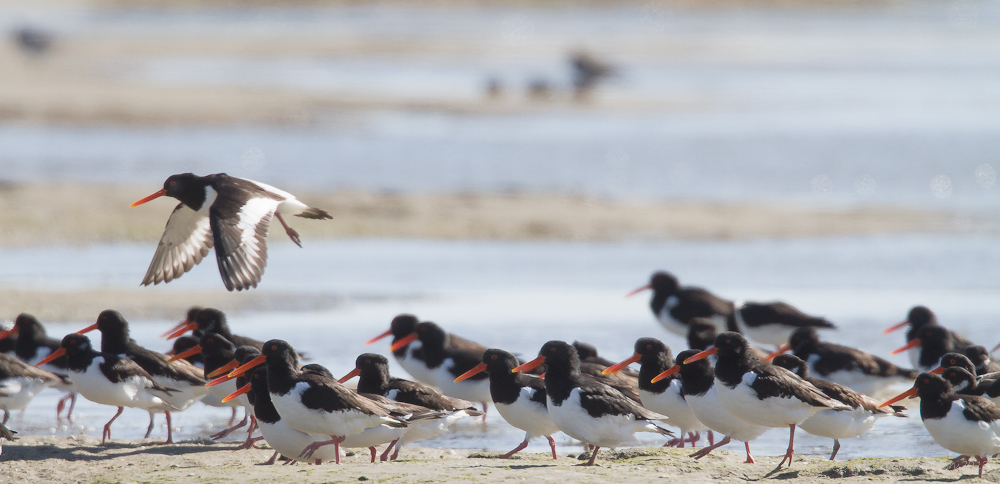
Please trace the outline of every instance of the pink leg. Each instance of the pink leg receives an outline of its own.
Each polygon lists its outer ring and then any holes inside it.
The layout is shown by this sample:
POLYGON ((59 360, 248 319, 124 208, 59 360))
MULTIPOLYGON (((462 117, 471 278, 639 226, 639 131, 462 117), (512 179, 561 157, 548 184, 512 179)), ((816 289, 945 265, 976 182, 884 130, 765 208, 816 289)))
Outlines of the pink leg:
POLYGON ((330 441, 314 442, 306 446, 300 454, 299 457, 310 458, 317 449, 326 445, 335 444, 336 464, 340 464, 340 456, 339 452, 340 448, 340 444, 346 438, 341 436, 332 436, 330 441))
POLYGON ((515 454, 520 451, 527 447, 528 443, 527 439, 520 443, 517 447, 511 451, 498 457, 498 458, 503 459, 508 459, 515 454))
POLYGON ((117 412, 113 418, 107 422, 104 428, 102 435, 102 445, 104 445, 107 439, 111 437, 111 432, 110 427, 113 422, 120 416, 123 411, 124 407, 119 406, 117 412))
POLYGON ((969 456, 965 455, 961 455, 952 460, 951 464, 947 468, 947 470, 955 470, 961 467, 972 464, 969 460, 969 456))
POLYGON ((590 459, 586 465, 589 466, 593 466, 594 464, 595 459, 600 447, 596 446, 595 446, 592 452, 592 455, 590 459))
POLYGON ((392 453, 391 460, 395 460, 397 459, 402 445, 397 442, 394 448, 393 455, 392 453))
POLYGON ((236 407, 231 407, 232 413, 231 412, 231 417, 228 423, 228 424, 231 428, 234 424, 236 419, 237 411, 236 407))
POLYGON ((550 436, 549 435, 545 436, 549 443, 552 453, 552 455, 553 459, 557 459, 556 446, 554 439, 550 436))
POLYGON ((707 433, 707 438, 710 446, 714 444, 714 436, 713 431, 709 430, 707 433))
POLYGON ((745 444, 747 459, 744 463, 751 464, 755 464, 755 461, 750 452, 749 443, 748 440, 745 444))
POLYGON ((237 448, 242 449, 248 449, 253 448, 255 443, 263 439, 263 437, 253 437, 252 435, 254 431, 258 426, 255 417, 251 415, 251 421, 246 441, 237 448))
POLYGON ((384 462, 388 460, 389 459, 390 451, 397 443, 399 439, 396 439, 391 442, 387 447, 380 457, 380 461, 384 462))
POLYGON ((248 424, 248 418, 249 414, 245 414, 242 421, 236 425, 231 427, 212 435, 211 438, 214 440, 218 440, 227 436, 231 433, 248 424))
POLYGON ((376 447, 373 446, 369 447, 369 448, 371 455, 371 459, 370 463, 376 463, 377 451, 376 447))
POLYGON ((322 465, 322 460, 320 459, 316 459, 314 463, 314 465, 322 465))
POLYGON ((725 436, 725 438, 716 444, 711 445, 700 450, 690 455, 691 458, 699 459, 707 455, 717 448, 727 444, 731 441, 730 436, 725 436))
POLYGON ((167 423, 168 437, 164 444, 173 444, 172 435, 172 421, 170 412, 165 412, 166 419, 167 423))
POLYGON ((302 247, 299 235, 294 229, 290 228, 279 213, 275 212, 275 216, 279 221, 284 228, 287 234, 295 244, 301 248, 302 247))
POLYGON ((778 468, 780 468, 787 459, 790 468, 794 453, 794 438, 795 424, 790 424, 790 434, 789 445, 783 460, 779 463, 778 468))
POLYGON ((144 435, 144 439, 149 438, 154 427, 154 415, 156 415, 152 412, 149 412, 149 416, 150 418, 146 434, 144 435))
POLYGON ((979 466, 979 478, 982 479, 983 475, 983 470, 988 461, 988 458, 986 457, 975 456, 978 462, 979 466))
POLYGON ((279 454, 276 450, 269 460, 263 463, 262 465, 272 465, 275 463, 277 458, 279 454))
POLYGON ((283 464, 284 465, 295 465, 298 461, 294 459, 290 459, 283 464))
POLYGON ((482 402, 483 409, 482 422, 484 423, 486 422, 487 412, 487 404, 486 402, 482 402))

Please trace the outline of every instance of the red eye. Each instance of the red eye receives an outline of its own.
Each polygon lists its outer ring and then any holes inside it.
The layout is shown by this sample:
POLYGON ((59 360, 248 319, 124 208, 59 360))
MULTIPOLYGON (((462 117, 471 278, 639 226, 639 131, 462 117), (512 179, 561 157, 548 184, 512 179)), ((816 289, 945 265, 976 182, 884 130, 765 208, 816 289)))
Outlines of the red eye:
POLYGON ((646 348, 647 350, 651 350, 651 344, 647 344, 646 348))
POLYGON ((369 364, 371 363, 370 359, 366 359, 365 362, 365 364, 369 364))
POLYGON ((497 355, 492 355, 491 358, 491 360, 495 360, 497 359, 497 355))
POLYGON ((277 346, 276 345, 272 345, 271 349, 273 350, 271 351, 275 351, 277 350, 277 346))

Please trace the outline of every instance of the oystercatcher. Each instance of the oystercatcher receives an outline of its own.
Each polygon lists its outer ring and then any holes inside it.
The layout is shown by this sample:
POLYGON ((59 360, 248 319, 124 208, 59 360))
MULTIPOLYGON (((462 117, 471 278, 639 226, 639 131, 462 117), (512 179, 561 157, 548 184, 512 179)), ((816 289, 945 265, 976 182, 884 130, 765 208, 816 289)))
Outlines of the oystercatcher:
MULTIPOLYGON (((194 340, 189 337, 182 337, 175 340, 179 342, 189 338, 194 345, 184 350, 184 344, 180 348, 175 342, 175 353, 168 361, 172 362, 178 359, 185 359, 191 362, 191 358, 200 357, 202 362, 200 366, 206 376, 228 366, 224 371, 233 370, 239 364, 235 359, 235 346, 228 340, 222 336, 215 333, 208 332, 203 334, 199 340, 194 340)), ((203 397, 201 401, 207 405, 222 408, 230 408, 232 413, 228 425, 233 426, 238 408, 243 408, 244 404, 239 400, 221 402, 225 397, 236 390, 236 381, 231 381, 223 384, 210 387, 210 394, 203 397)), ((241 427, 247 423, 249 413, 245 412, 243 422, 235 428, 241 427)))
MULTIPOLYGON (((253 433, 258 426, 254 415, 254 407, 247 396, 240 395, 234 399, 230 399, 223 403, 238 402, 245 410, 244 418, 241 422, 210 436, 215 440, 222 439, 247 424, 249 417, 249 424, 246 441, 238 448, 245 449, 250 449, 255 441, 253 433)), ((233 360, 213 372, 213 374, 221 372, 226 368, 234 369, 242 364, 251 362, 261 354, 259 350, 252 346, 242 346, 233 351, 233 360)), ((241 388, 249 382, 246 373, 236 376, 224 375, 206 384, 210 389, 223 384, 228 389, 241 388)))
POLYGON ((975 345, 965 348, 964 353, 975 366, 976 375, 984 375, 989 373, 1000 372, 1000 363, 992 359, 989 352, 984 346, 978 345, 975 345))
POLYGON ((775 357, 773 361, 774 365, 790 370, 813 385, 829 397, 851 407, 850 411, 842 411, 830 409, 819 411, 800 424, 801 428, 811 434, 835 439, 830 460, 834 460, 840 448, 839 439, 859 437, 872 428, 878 418, 887 416, 906 417, 903 406, 880 407, 877 400, 839 384, 811 377, 805 363, 794 355, 781 354, 775 357))
MULTIPOLYGON (((0 334, 0 339, 5 340, 11 335, 16 335, 14 355, 22 361, 33 366, 53 352, 60 348, 61 341, 47 336, 44 326, 33 316, 23 312, 17 316, 11 329, 0 334)), ((67 420, 72 421, 72 414, 75 406, 77 394, 71 381, 56 383, 53 387, 66 394, 57 401, 57 421, 61 420, 60 415, 67 401, 71 402, 66 415, 67 420)), ((66 358, 58 358, 40 366, 44 370, 58 374, 66 374, 66 358)))
POLYGON ((203 176, 186 173, 169 176, 162 189, 133 203, 134 207, 165 195, 180 201, 169 218, 164 232, 142 284, 146 285, 167 282, 179 277, 201 261, 214 245, 220 273, 228 291, 242 290, 258 286, 267 262, 266 238, 272 216, 278 219, 293 242, 301 248, 301 242, 298 233, 287 225, 281 214, 290 214, 309 219, 332 219, 328 212, 305 205, 289 193, 263 183, 229 176, 225 173, 203 176))
POLYGON ((884 359, 856 348, 820 341, 816 328, 801 328, 792 333, 789 343, 781 347, 762 361, 769 361, 776 356, 789 350, 798 358, 807 362, 810 372, 826 380, 843 385, 859 393, 878 397, 890 387, 902 383, 910 384, 916 377, 917 371, 899 367, 884 359))
POLYGON ((770 427, 752 424, 737 417, 724 408, 717 394, 713 368, 708 359, 703 359, 687 363, 683 362, 700 352, 696 350, 686 350, 679 353, 675 365, 653 378, 652 382, 656 383, 679 372, 682 384, 682 393, 691 410, 700 421, 709 428, 724 435, 722 440, 691 454, 692 458, 699 459, 707 455, 717 448, 727 444, 733 439, 744 442, 747 456, 745 463, 755 463, 749 448, 749 443, 770 429, 770 427))
POLYGON ((944 355, 951 352, 962 353, 966 347, 962 347, 956 339, 956 334, 941 326, 935 325, 925 325, 916 333, 917 337, 911 340, 905 345, 892 351, 892 356, 907 350, 916 349, 916 368, 922 372, 927 372, 939 366, 941 360, 944 355))
POLYGON ((50 372, 27 364, 15 357, 0 353, 0 408, 5 412, 1 424, 7 424, 10 410, 19 410, 24 409, 34 396, 49 386, 60 384, 69 384, 69 378, 65 376, 58 376, 50 372))
POLYGON ((165 399, 176 390, 157 383, 150 374, 132 360, 116 355, 93 350, 89 338, 79 334, 69 334, 64 337, 61 343, 61 347, 39 362, 36 366, 43 365, 65 354, 67 358, 67 368, 80 394, 87 399, 100 404, 115 406, 119 409, 113 418, 105 425, 102 435, 102 446, 111 435, 110 426, 123 411, 124 407, 142 408, 150 412, 178 410, 165 399))
POLYGON ((708 429, 695 415, 682 395, 680 376, 675 376, 653 383, 652 379, 673 366, 674 362, 671 350, 657 338, 639 338, 634 345, 634 355, 607 368, 604 373, 617 373, 632 363, 639 361, 638 392, 643 407, 668 417, 666 424, 680 428, 680 437, 669 441, 666 446, 684 447, 685 442, 690 442, 693 446, 701 435, 697 432, 708 429))
POLYGON ((702 288, 694 287, 681 287, 676 277, 667 272, 659 271, 652 275, 649 284, 636 289, 625 296, 628 297, 646 290, 653 290, 650 302, 650 308, 660 324, 669 331, 683 337, 687 336, 688 330, 687 326, 693 317, 707 317, 716 327, 718 331, 735 330, 730 320, 734 310, 734 304, 730 301, 719 297, 702 288))
POLYGON ((644 408, 612 387, 582 376, 580 372, 580 361, 574 347, 562 341, 548 341, 541 349, 537 358, 519 366, 511 371, 528 371, 544 363, 548 366, 544 377, 547 393, 547 407, 553 421, 560 430, 574 438, 594 446, 588 465, 593 465, 600 447, 614 447, 633 441, 635 432, 652 432, 672 437, 672 432, 655 424, 654 420, 664 420, 665 416, 644 408))
POLYGON ((489 376, 491 397, 500 415, 511 425, 525 432, 525 440, 514 449, 498 458, 507 459, 525 448, 531 438, 542 436, 546 438, 550 446, 553 459, 557 459, 555 442, 551 435, 559 430, 549 414, 547 406, 547 394, 544 380, 537 376, 511 371, 520 365, 519 360, 512 354, 500 349, 488 349, 483 355, 483 361, 478 365, 457 378, 459 382, 485 371, 489 376))
MULTIPOLYGON (((905 336, 907 343, 918 338, 922 329, 927 326, 940 326, 935 314, 928 308, 923 306, 914 306, 908 313, 907 318, 903 321, 888 328, 883 331, 884 335, 890 333, 906 326, 909 326, 905 336)), ((964 352, 965 348, 973 345, 972 342, 957 333, 948 330, 952 342, 954 346, 954 351, 960 352, 964 352)), ((920 368, 919 357, 920 352, 915 348, 909 348, 909 355, 913 368, 920 368)))
MULTIPOLYGON (((693 318, 688 325, 689 328, 687 338, 689 349, 702 350, 706 349, 713 345, 718 332, 714 324, 709 320, 705 318, 693 318)), ((762 360, 767 357, 768 353, 756 347, 751 346, 752 355, 757 358, 762 360)), ((711 361, 714 363, 714 356, 711 361)))
MULTIPOLYGON (((235 334, 229 328, 225 314, 220 310, 213 308, 205 308, 197 311, 194 315, 194 319, 185 322, 174 330, 167 338, 170 339, 184 334, 189 331, 193 331, 196 336, 211 332, 220 335, 237 347, 242 346, 251 346, 255 347, 259 350, 262 348, 263 342, 249 337, 235 334)), ((189 317, 192 315, 189 311, 189 317)))
POLYGON ((184 359, 193 365, 204 370, 205 359, 200 347, 198 338, 187 336, 182 336, 174 340, 170 350, 163 354, 170 356, 172 360, 179 359, 184 359), (184 356, 177 356, 182 354, 184 356))
POLYGON ((293 428, 306 433, 330 435, 331 440, 309 444, 301 452, 301 457, 310 458, 317 449, 330 444, 335 444, 338 465, 340 444, 346 436, 359 433, 368 428, 384 425, 391 427, 407 427, 405 422, 392 416, 385 406, 359 396, 330 378, 310 372, 304 372, 299 368, 297 352, 287 342, 275 339, 265 342, 262 355, 231 372, 229 376, 236 376, 261 363, 267 363, 269 393, 273 404, 282 418, 293 428))
POLYGON ((821 409, 850 410, 849 406, 828 397, 813 385, 786 369, 759 361, 750 356, 750 346, 740 333, 725 332, 718 335, 713 348, 701 352, 685 360, 686 363, 705 358, 713 354, 719 355, 715 370, 716 386, 720 400, 727 410, 740 418, 754 424, 772 427, 790 427, 789 447, 778 468, 787 460, 790 466, 794 453, 794 428, 821 409))
POLYGON ((101 352, 128 358, 136 363, 160 385, 177 390, 162 397, 172 407, 162 411, 159 407, 150 407, 150 423, 145 437, 148 438, 154 426, 153 415, 161 411, 166 415, 168 439, 163 443, 173 443, 172 436, 171 411, 180 411, 186 409, 209 393, 209 389, 205 387, 204 372, 183 359, 171 363, 166 355, 144 348, 133 340, 130 336, 127 322, 120 312, 110 309, 101 312, 95 323, 77 332, 81 335, 96 329, 102 333, 101 352))
POLYGON ((964 368, 958 367, 947 367, 941 374, 949 383, 957 394, 982 396, 989 399, 1000 406, 1000 379, 992 378, 977 378, 964 368))
POLYGON ((733 318, 739 330, 744 336, 761 344, 767 344, 778 346, 787 343, 792 332, 800 328, 809 327, 820 329, 835 329, 835 326, 824 318, 809 315, 786 303, 782 302, 759 303, 747 302, 736 308, 733 314, 733 318))
MULTIPOLYGON (((430 371, 424 363, 422 353, 422 343, 414 338, 407 345, 397 347, 392 353, 398 363, 417 381, 426 385, 437 386, 430 371)), ((400 340, 414 334, 419 321, 414 315, 406 314, 400 314, 391 320, 390 329, 371 339, 364 344, 369 345, 388 336, 392 336, 391 347, 395 347, 400 340)), ((461 340, 456 335, 449 334, 451 340, 461 340)))
POLYGON ((950 385, 943 377, 930 373, 922 373, 917 377, 913 388, 882 404, 886 406, 914 394, 920 396, 920 413, 922 421, 936 443, 948 450, 962 455, 953 461, 951 468, 956 468, 968 464, 967 456, 974 456, 978 461, 980 479, 989 456, 1000 453, 1000 407, 988 399, 977 396, 954 394, 950 385))

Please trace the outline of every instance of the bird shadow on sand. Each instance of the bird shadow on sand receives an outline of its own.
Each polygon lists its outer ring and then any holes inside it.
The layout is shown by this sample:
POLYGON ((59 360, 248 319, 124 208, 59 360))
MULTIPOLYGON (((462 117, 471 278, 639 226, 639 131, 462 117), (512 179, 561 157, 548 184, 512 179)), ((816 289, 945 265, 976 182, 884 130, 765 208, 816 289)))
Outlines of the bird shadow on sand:
POLYGON ((56 458, 71 462, 78 461, 98 461, 109 460, 137 455, 189 455, 195 453, 236 450, 236 446, 210 445, 165 445, 122 443, 113 442, 105 445, 86 445, 64 448, 48 444, 30 445, 8 445, 4 447, 2 456, 4 461, 38 461, 56 458), (128 449, 132 451, 119 452, 128 449))

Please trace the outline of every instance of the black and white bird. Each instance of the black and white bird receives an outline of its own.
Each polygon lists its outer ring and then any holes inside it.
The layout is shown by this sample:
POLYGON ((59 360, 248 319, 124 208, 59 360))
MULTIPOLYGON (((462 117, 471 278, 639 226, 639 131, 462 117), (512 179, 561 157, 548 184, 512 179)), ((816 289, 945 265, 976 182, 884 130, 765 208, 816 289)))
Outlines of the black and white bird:
MULTIPOLYGON (((212 332, 208 332, 203 334, 199 340, 193 341, 194 345, 186 349, 175 344, 176 351, 168 361, 172 362, 182 358, 191 362, 191 358, 201 357, 201 368, 206 376, 211 373, 228 371, 237 367, 238 363, 235 359, 235 345, 221 335, 212 332)), ((237 389, 235 380, 227 382, 210 387, 210 394, 203 397, 201 401, 207 405, 215 407, 231 409, 230 426, 234 425, 237 409, 244 407, 244 403, 237 399, 222 403, 222 399, 237 389)), ((247 423, 249 412, 246 412, 239 428, 247 423)), ((185 336, 177 339, 178 342, 190 337, 185 336)))
MULTIPOLYGON (((906 319, 884 330, 883 333, 887 334, 902 328, 909 326, 905 335, 905 341, 908 343, 918 338, 923 328, 929 326, 940 326, 936 316, 930 309, 924 306, 915 306, 909 311, 906 319)), ((968 347, 974 344, 962 335, 946 329, 949 334, 949 339, 953 345, 954 351, 961 353, 968 347)), ((922 366, 919 361, 920 357, 920 350, 916 347, 910 347, 908 352, 913 368, 921 368, 922 366)))
POLYGON ((311 219, 332 219, 327 212, 304 204, 289 193, 266 184, 230 176, 224 173, 202 176, 185 173, 170 176, 165 182, 162 189, 133 203, 132 208, 163 196, 175 198, 180 202, 171 214, 142 285, 157 284, 178 278, 199 263, 214 245, 221 275, 228 291, 249 289, 258 285, 264 272, 267 260, 266 238, 272 217, 277 218, 292 241, 301 247, 300 237, 282 218, 283 213, 311 219))
POLYGON ((794 355, 783 354, 775 357, 773 361, 774 365, 790 370, 813 385, 829 397, 851 407, 852 410, 841 411, 830 409, 821 410, 800 424, 801 428, 810 434, 835 439, 830 460, 834 460, 840 448, 840 439, 852 438, 861 436, 873 427, 877 419, 888 416, 906 417, 903 406, 879 407, 879 402, 873 398, 836 383, 811 377, 805 363, 794 355))
MULTIPOLYGON (((44 326, 34 316, 23 312, 16 317, 12 328, 0 334, 0 339, 7 340, 11 335, 15 336, 14 356, 32 366, 36 365, 50 354, 60 348, 61 341, 47 336, 44 326)), ((60 414, 68 401, 69 403, 66 418, 71 421, 77 394, 70 380, 53 385, 54 389, 67 393, 57 401, 57 422, 60 418, 60 414)), ((57 374, 63 375, 67 373, 66 358, 62 357, 51 361, 41 366, 41 369, 57 374)))
POLYGON ((702 288, 694 287, 680 286, 677 278, 669 273, 661 271, 653 274, 648 284, 632 291, 625 296, 628 297, 646 290, 652 290, 650 307, 658 322, 667 330, 681 337, 686 337, 688 333, 688 325, 691 319, 697 317, 708 318, 716 327, 718 331, 736 330, 731 321, 734 308, 733 302, 719 297, 702 288))
POLYGON ((682 449, 687 441, 693 446, 699 438, 701 430, 708 430, 706 426, 700 422, 682 395, 682 384, 679 376, 675 376, 653 383, 652 379, 673 366, 674 362, 671 350, 657 338, 638 338, 634 345, 634 355, 607 368, 604 373, 617 373, 632 363, 639 361, 638 392, 643 407, 668 417, 666 424, 677 427, 681 430, 679 437, 668 442, 666 446, 676 446, 682 449))
POLYGON ((964 353, 975 366, 976 375, 984 375, 989 373, 1000 372, 1000 363, 992 359, 989 352, 986 347, 979 345, 975 345, 965 348, 964 353))
POLYGON ((39 366, 66 354, 67 360, 67 369, 79 393, 85 398, 99 404, 116 406, 119 410, 104 427, 102 435, 102 446, 111 435, 110 425, 122 414, 124 407, 141 408, 150 412, 159 411, 165 412, 178 409, 166 401, 166 397, 177 390, 161 385, 154 380, 152 376, 132 360, 113 354, 95 351, 88 337, 78 334, 69 334, 63 338, 60 348, 35 365, 39 366))
POLYGON ((644 408, 614 388, 590 378, 585 378, 580 372, 580 362, 574 346, 562 341, 548 341, 541 349, 537 358, 518 367, 513 371, 528 371, 544 363, 547 367, 544 379, 547 393, 547 407, 552 420, 560 430, 574 438, 594 446, 588 465, 593 464, 600 447, 614 447, 634 441, 634 434, 638 432, 649 432, 672 436, 672 432, 657 425, 654 421, 664 420, 668 417, 644 408))
POLYGON ((907 342, 907 344, 892 351, 893 355, 910 350, 911 360, 915 356, 915 368, 921 372, 928 372, 940 366, 940 362, 944 355, 952 352, 962 354, 966 348, 973 345, 962 345, 958 335, 939 325, 925 325, 916 332, 916 337, 907 342))
POLYGON ((803 327, 809 327, 819 329, 835 329, 835 326, 824 318, 809 315, 784 302, 775 302, 763 303, 747 302, 736 307, 732 317, 739 332, 749 339, 761 344, 779 346, 787 343, 792 332, 803 327))
POLYGON ((919 372, 899 367, 889 361, 856 348, 821 341, 815 328, 801 328, 792 333, 789 343, 780 347, 777 351, 768 356, 765 362, 789 350, 797 357, 807 363, 809 372, 823 379, 848 387, 856 392, 875 397, 882 397, 884 393, 892 387, 901 384, 911 385, 919 372))
POLYGON ((682 395, 697 418, 710 429, 724 435, 723 439, 690 455, 694 458, 699 459, 707 455, 717 448, 727 444, 734 440, 744 442, 747 456, 745 463, 753 464, 755 462, 750 451, 749 443, 770 429, 771 427, 752 424, 735 416, 723 406, 717 392, 713 368, 708 359, 701 359, 687 363, 683 363, 700 352, 696 350, 686 350, 679 353, 675 365, 651 379, 655 383, 679 373, 682 386, 682 395))
POLYGON ((525 432, 524 441, 511 451, 498 457, 506 459, 527 447, 529 440, 543 435, 550 445, 553 460, 557 458, 556 447, 552 434, 560 431, 549 414, 547 406, 547 394, 544 380, 536 376, 512 370, 520 365, 519 360, 512 354, 500 349, 488 349, 483 355, 483 362, 457 378, 456 381, 461 381, 485 371, 489 376, 491 397, 498 412, 509 424, 525 432))
MULTIPOLYGON (((403 369, 419 382, 428 385, 436 387, 435 380, 423 360, 422 343, 410 335, 414 335, 419 321, 416 316, 409 314, 401 314, 393 318, 388 330, 364 343, 368 345, 392 335, 391 347, 395 347, 400 340, 410 337, 411 341, 407 344, 398 347, 392 351, 393 356, 403 369)), ((454 341, 462 339, 450 333, 450 340, 454 341)))
POLYGON ((989 456, 1000 453, 1000 407, 988 399, 977 396, 955 394, 947 381, 941 376, 930 373, 922 373, 917 377, 913 388, 883 403, 882 406, 886 406, 915 394, 920 397, 920 414, 925 427, 937 444, 952 452, 956 452, 961 455, 952 462, 951 470, 968 464, 968 457, 975 457, 979 466, 979 478, 983 477, 983 468, 987 464, 989 456))
POLYGON ((48 387, 59 384, 68 384, 69 378, 65 376, 59 376, 50 372, 30 365, 15 357, 0 353, 0 408, 4 413, 2 424, 7 424, 11 410, 23 410, 37 394, 48 387))
POLYGON ((686 359, 685 363, 699 360, 714 354, 719 355, 715 370, 716 387, 722 404, 729 412, 750 423, 771 427, 790 427, 789 446, 778 468, 787 460, 791 464, 794 453, 794 428, 822 409, 851 410, 849 406, 828 397, 814 386, 789 370, 762 362, 750 356, 750 346, 740 333, 725 332, 718 335, 714 347, 686 359))

